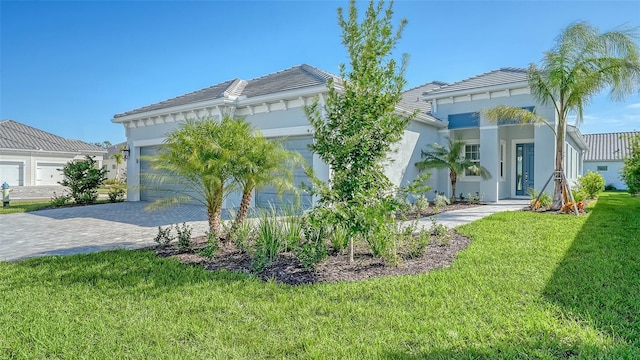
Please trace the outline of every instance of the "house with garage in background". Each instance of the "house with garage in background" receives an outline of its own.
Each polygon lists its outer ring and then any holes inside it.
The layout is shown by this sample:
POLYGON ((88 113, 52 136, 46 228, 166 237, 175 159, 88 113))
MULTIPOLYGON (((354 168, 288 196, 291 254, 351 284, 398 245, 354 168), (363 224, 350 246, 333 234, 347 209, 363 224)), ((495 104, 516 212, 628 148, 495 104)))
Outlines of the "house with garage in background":
POLYGON ((605 184, 620 190, 628 188, 621 177, 621 171, 624 164, 624 159, 631 155, 631 144, 630 139, 635 136, 640 135, 640 131, 633 132, 604 133, 592 134, 585 134, 584 138, 589 148, 585 155, 584 164, 584 169, 585 173, 590 170, 600 173, 605 178, 605 184))
POLYGON ((8 183, 11 187, 46 186, 61 186, 57 183, 63 179, 62 172, 57 170, 64 167, 69 161, 81 160, 88 156, 93 157, 101 167, 106 150, 98 146, 78 140, 69 139, 11 120, 1 120, 0 125, 0 183, 8 183))
MULTIPOLYGON (((507 121, 499 124, 490 124, 482 115, 481 110, 501 104, 527 108, 554 123, 555 115, 553 107, 537 105, 528 88, 526 69, 503 68, 451 84, 435 81, 406 91, 396 109, 399 114, 417 113, 406 129, 403 137, 386 163, 386 174, 395 185, 406 185, 419 174, 415 165, 421 158, 421 153, 434 143, 446 144, 448 137, 459 138, 466 142, 465 155, 488 169, 493 176, 486 181, 472 174, 463 174, 458 182, 458 192, 483 194, 484 201, 523 197, 528 198, 527 191, 531 186, 539 189, 553 172, 555 137, 550 127, 513 124, 507 121)), ((153 156, 166 138, 166 134, 178 128, 186 119, 210 117, 218 120, 225 114, 242 117, 267 138, 282 139, 286 148, 300 152, 320 179, 327 180, 330 176, 330 169, 320 158, 310 152, 307 146, 313 141, 312 129, 303 109, 317 99, 322 106, 327 96, 327 80, 334 78, 339 87, 340 80, 326 71, 304 64, 251 80, 233 79, 187 94, 115 115, 111 122, 124 125, 130 157, 127 165, 128 201, 152 201, 167 195, 148 182, 149 177, 144 174, 152 171, 145 156, 153 156)), ((566 141, 566 173, 570 182, 582 174, 582 163, 587 147, 578 129, 568 125, 566 141)), ((289 195, 279 199, 272 188, 257 189, 251 205, 261 207, 274 203, 292 201, 289 195)), ((448 171, 433 169, 429 185, 435 190, 450 194, 448 171)), ((226 199, 224 207, 238 207, 241 194, 233 194, 226 199)), ((295 183, 309 182, 301 168, 295 175, 295 183)), ((316 201, 308 195, 302 195, 302 205, 308 208, 316 201)))

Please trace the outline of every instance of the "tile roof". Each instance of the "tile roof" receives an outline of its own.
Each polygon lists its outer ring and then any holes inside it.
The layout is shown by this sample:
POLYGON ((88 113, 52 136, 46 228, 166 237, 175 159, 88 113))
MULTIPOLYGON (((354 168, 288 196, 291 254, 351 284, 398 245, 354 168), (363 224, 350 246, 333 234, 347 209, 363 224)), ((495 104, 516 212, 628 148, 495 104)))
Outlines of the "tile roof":
POLYGON ((585 161, 608 161, 621 160, 630 155, 630 146, 629 137, 633 136, 640 135, 640 132, 634 131, 632 132, 604 133, 592 134, 584 134, 583 136, 589 148, 589 149, 585 155, 585 161))
POLYGON ((105 159, 107 159, 111 158, 111 156, 120 152, 122 148, 122 147, 126 147, 127 143, 125 142, 120 142, 122 143, 115 144, 107 148, 107 154, 105 155, 105 159))
POLYGON ((157 103, 126 112, 114 115, 114 118, 183 105, 209 100, 233 96, 238 96, 255 97, 285 91, 326 84, 329 78, 339 79, 336 76, 306 64, 297 66, 250 80, 243 80, 239 79, 229 80, 219 84, 157 103))
POLYGON ((100 152, 104 152, 103 148, 79 140, 67 139, 12 120, 2 120, 0 123, 0 149, 25 150, 35 150, 78 153, 83 151, 100 152))
POLYGON ((421 113, 430 114, 431 112, 431 103, 426 101, 422 100, 422 93, 430 91, 449 84, 439 81, 434 81, 410 89, 403 92, 402 96, 401 105, 407 106, 415 109, 419 109, 421 113))
POLYGON ((493 71, 488 72, 460 81, 428 91, 424 94, 425 96, 451 92, 456 91, 469 90, 473 89, 519 82, 528 81, 527 70, 523 68, 504 67, 493 71))

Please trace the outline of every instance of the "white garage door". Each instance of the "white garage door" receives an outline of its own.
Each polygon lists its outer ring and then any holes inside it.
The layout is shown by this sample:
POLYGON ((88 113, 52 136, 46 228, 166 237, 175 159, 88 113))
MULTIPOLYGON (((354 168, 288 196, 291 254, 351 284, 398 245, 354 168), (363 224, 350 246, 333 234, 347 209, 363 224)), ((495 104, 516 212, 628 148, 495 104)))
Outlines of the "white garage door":
POLYGON ((57 183, 64 179, 62 172, 57 169, 62 169, 65 165, 64 163, 37 163, 36 168, 36 185, 60 185, 57 183))
MULTIPOLYGON (((140 147, 140 153, 141 157, 140 162, 140 201, 155 201, 163 198, 178 197, 190 194, 193 197, 199 198, 197 192, 190 192, 182 185, 166 182, 158 182, 156 174, 150 164, 150 160, 143 157, 151 157, 155 156, 159 149, 159 146, 151 146, 147 147, 140 147)), ((195 204, 198 202, 194 200, 187 202, 195 204)))
MULTIPOLYGON (((291 206, 295 204, 295 195, 291 193, 284 193, 282 197, 278 197, 277 191, 272 187, 266 187, 256 191, 255 201, 256 207, 266 207, 273 206, 280 209, 284 206, 291 206)), ((307 146, 312 143, 312 137, 306 136, 302 137, 289 138, 283 142, 283 146, 288 150, 298 151, 306 161, 308 166, 312 166, 313 160, 313 156, 311 151, 307 146)), ((294 183, 297 187, 304 183, 306 187, 310 186, 309 179, 302 168, 297 168, 294 173, 294 183)), ((300 204, 303 209, 311 208, 312 204, 312 198, 310 194, 300 191, 300 204)))
POLYGON ((24 166, 22 162, 4 161, 0 161, 0 184, 5 183, 5 182, 11 186, 24 186, 24 166))

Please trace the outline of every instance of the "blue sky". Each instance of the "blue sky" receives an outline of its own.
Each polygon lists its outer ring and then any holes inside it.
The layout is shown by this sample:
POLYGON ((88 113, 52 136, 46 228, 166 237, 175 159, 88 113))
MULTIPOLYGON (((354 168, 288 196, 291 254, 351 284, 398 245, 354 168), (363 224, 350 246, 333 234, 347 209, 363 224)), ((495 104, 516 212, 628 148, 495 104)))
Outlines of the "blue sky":
MULTIPOLYGON (((336 8, 349 6, 345 1, 197 1, 193 2, 109 1, 64 2, 50 1, 0 1, 1 59, 0 119, 12 119, 66 137, 92 142, 108 141, 115 143, 125 140, 124 127, 110 122, 113 115, 235 78, 250 79, 304 63, 338 74, 338 64, 348 61, 346 51, 341 44, 336 8)), ((558 33, 574 21, 588 21, 602 30, 608 30, 623 24, 640 27, 640 1, 413 1, 399 0, 394 3, 395 19, 405 18, 409 21, 397 51, 409 53, 411 57, 406 77, 410 88, 434 80, 453 82, 502 67, 524 67, 541 59, 543 52, 550 49, 558 33)), ((609 102, 606 92, 595 98, 586 109, 581 131, 585 133, 640 130, 640 97, 637 93, 623 102, 609 102)), ((359 8, 364 9, 367 3, 359 3, 359 8)))

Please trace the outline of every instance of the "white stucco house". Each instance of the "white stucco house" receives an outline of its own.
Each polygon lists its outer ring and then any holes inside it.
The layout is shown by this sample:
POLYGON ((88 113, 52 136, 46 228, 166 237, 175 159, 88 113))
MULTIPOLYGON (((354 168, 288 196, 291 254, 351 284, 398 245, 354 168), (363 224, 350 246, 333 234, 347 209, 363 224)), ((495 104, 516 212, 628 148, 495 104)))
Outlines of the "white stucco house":
MULTIPOLYGON (((528 108, 553 122, 555 115, 552 108, 539 106, 530 94, 525 69, 503 68, 451 84, 435 81, 406 91, 396 111, 407 114, 418 108, 419 114, 408 124, 403 138, 387 165, 387 175, 395 185, 403 185, 411 181, 418 173, 415 166, 428 144, 445 143, 447 137, 460 138, 467 142, 466 155, 475 158, 492 173, 491 179, 483 180, 475 176, 463 175, 459 181, 457 192, 484 194, 484 201, 495 201, 508 198, 527 197, 526 191, 530 187, 541 187, 553 171, 555 141, 553 133, 547 126, 503 124, 490 124, 480 114, 480 110, 500 104, 528 108)), ((219 118, 226 113, 244 118, 268 138, 284 138, 285 147, 299 151, 321 179, 329 179, 331 169, 306 147, 313 141, 312 130, 304 112, 304 106, 311 104, 317 98, 322 105, 327 93, 327 80, 335 75, 304 64, 251 80, 234 79, 200 90, 157 103, 115 115, 111 121, 125 126, 128 147, 131 153, 127 166, 128 188, 128 201, 150 201, 164 195, 145 184, 144 173, 150 171, 149 165, 141 156, 154 154, 165 139, 167 133, 179 127, 185 119, 210 117, 219 118)), ((567 131, 567 177, 574 180, 582 172, 582 160, 587 147, 579 131, 572 126, 567 131)), ((435 190, 450 193, 449 179, 445 170, 433 170, 429 185, 435 190)), ((253 206, 262 206, 279 201, 273 191, 262 189, 255 193, 253 206)), ((226 199, 225 207, 237 207, 241 197, 237 194, 226 199)), ((296 184, 305 181, 305 174, 300 170, 296 175, 296 184)), ((309 196, 303 196, 303 205, 310 206, 315 201, 309 196)), ((285 195, 282 201, 290 201, 285 195)))
POLYGON ((640 132, 634 131, 632 132, 606 133, 592 134, 585 134, 584 138, 589 148, 585 155, 584 164, 584 172, 591 170, 599 173, 605 178, 605 184, 610 185, 620 190, 627 189, 627 186, 620 176, 622 167, 624 166, 624 159, 629 156, 631 152, 629 138, 640 135, 640 132))
POLYGON ((59 186, 58 182, 63 180, 62 172, 57 171, 70 161, 81 160, 88 156, 93 157, 101 167, 103 158, 106 152, 103 148, 79 140, 67 139, 12 120, 1 120, 0 125, 0 184, 5 182, 12 187, 20 186, 59 186))

